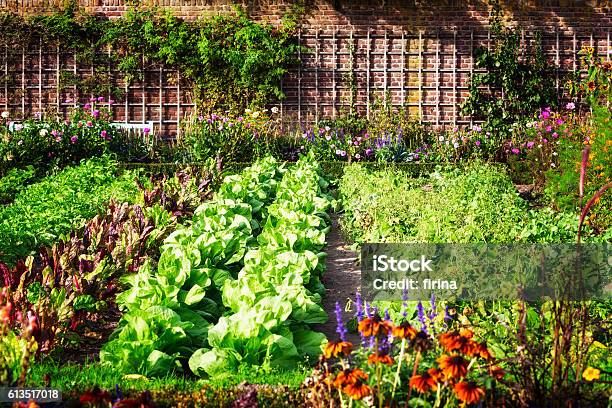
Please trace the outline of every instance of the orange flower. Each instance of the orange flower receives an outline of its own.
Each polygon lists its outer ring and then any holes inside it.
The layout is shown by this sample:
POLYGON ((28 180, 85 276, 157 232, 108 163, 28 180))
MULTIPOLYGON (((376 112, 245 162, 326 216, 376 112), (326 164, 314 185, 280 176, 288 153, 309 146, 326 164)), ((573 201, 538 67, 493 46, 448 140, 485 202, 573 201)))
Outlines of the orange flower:
POLYGON ((353 346, 352 343, 344 341, 335 342, 330 340, 326 345, 324 349, 324 355, 327 360, 332 357, 336 357, 341 354, 346 356, 350 354, 353 346))
POLYGON ((470 381, 471 382, 459 382, 454 386, 454 390, 456 395, 459 400, 467 404, 473 404, 478 402, 483 397, 485 393, 484 389, 477 386, 474 382, 470 381))
POLYGON ((437 359, 441 370, 445 374, 447 378, 459 378, 463 377, 467 374, 467 370, 468 362, 461 356, 457 354, 452 354, 450 355, 443 355, 437 359))
POLYGON ((410 338, 408 339, 413 339, 416 335, 417 334, 417 330, 407 322, 404 322, 400 324, 400 325, 393 328, 392 333, 393 337, 401 339, 410 338))
POLYGON ((349 384, 353 384, 360 380, 364 381, 368 379, 368 374, 357 368, 353 369, 349 368, 339 372, 334 381, 333 384, 336 388, 342 388, 349 384))
POLYGON ((372 388, 365 384, 360 380, 357 380, 354 384, 349 384, 342 390, 347 394, 354 400, 359 400, 366 396, 370 395, 372 392, 372 388))
POLYGON ((587 86, 589 90, 590 91, 594 91, 596 89, 596 85, 594 81, 589 81, 587 84, 587 86))
POLYGON ((368 358, 368 363, 371 364, 381 363, 384 364, 391 366, 394 362, 393 358, 386 353, 373 353, 375 354, 371 354, 368 358))
POLYGON ((505 371, 502 368, 498 366, 495 366, 490 369, 490 375, 497 380, 502 380, 505 375, 505 371))
POLYGON ((417 375, 412 376, 409 382, 409 386, 415 389, 421 393, 426 393, 433 389, 437 389, 437 380, 430 374, 428 369, 427 372, 417 375))
POLYGON ((445 376, 443 372, 437 368, 431 368, 427 371, 430 376, 435 379, 436 382, 441 382, 445 380, 445 376))
POLYGON ((361 333, 366 337, 371 336, 378 336, 379 334, 385 336, 391 332, 393 327, 391 323, 381 319, 378 315, 365 319, 359 322, 358 328, 361 333))
POLYGON ((489 351, 485 342, 481 343, 476 343, 476 354, 480 356, 482 358, 486 360, 490 360, 494 358, 494 355, 489 351))
POLYGON ((472 356, 476 352, 477 346, 475 342, 471 339, 473 336, 473 332, 468 329, 462 329, 459 333, 455 332, 451 332, 440 335, 439 340, 440 344, 449 352, 457 350, 464 354, 472 356))

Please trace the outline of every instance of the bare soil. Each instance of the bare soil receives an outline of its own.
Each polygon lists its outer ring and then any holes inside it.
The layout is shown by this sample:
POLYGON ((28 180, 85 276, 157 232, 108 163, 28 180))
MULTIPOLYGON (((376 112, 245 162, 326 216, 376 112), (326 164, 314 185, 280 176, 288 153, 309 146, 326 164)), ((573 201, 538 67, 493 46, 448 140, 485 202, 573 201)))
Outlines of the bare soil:
MULTIPOLYGON (((326 259, 326 271, 322 279, 323 284, 326 288, 326 295, 323 300, 323 307, 329 316, 329 321, 315 328, 315 329, 322 332, 330 339, 337 339, 338 335, 336 331, 337 326, 335 312, 335 305, 338 301, 343 309, 350 298, 354 300, 356 291, 360 288, 360 269, 357 263, 357 255, 355 251, 352 251, 342 235, 339 224, 339 214, 332 214, 333 225, 327 238, 326 259)), ((344 312, 344 318, 345 324, 348 319, 352 317, 352 313, 344 312)), ((356 336, 349 333, 349 340, 354 341, 356 336)))

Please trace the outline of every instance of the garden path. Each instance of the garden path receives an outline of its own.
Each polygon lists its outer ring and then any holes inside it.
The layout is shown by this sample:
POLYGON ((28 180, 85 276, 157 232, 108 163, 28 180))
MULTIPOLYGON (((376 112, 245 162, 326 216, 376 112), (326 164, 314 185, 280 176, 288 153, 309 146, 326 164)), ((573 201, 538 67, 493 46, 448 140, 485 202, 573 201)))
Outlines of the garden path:
MULTIPOLYGON (((336 214, 332 214, 332 227, 327 238, 327 246, 325 250, 327 254, 326 263, 326 271, 322 279, 323 284, 326 288, 326 295, 323 300, 323 307, 329 316, 329 321, 317 327, 314 329, 321 331, 330 339, 337 339, 336 326, 335 305, 336 301, 339 301, 343 309, 349 298, 354 300, 355 293, 360 286, 360 269, 357 263, 357 255, 355 251, 352 251, 342 235, 339 224, 340 215, 336 214)), ((350 341, 355 341, 356 335, 349 333, 348 336, 350 341)), ((352 316, 345 312, 344 317, 345 323, 352 316)))

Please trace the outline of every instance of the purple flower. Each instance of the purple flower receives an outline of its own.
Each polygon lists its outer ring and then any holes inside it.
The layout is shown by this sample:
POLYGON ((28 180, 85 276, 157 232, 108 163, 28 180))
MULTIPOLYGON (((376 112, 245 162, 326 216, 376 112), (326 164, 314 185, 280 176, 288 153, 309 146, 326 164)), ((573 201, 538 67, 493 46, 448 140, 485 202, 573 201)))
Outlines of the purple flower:
POLYGON ((481 143, 478 139, 475 143, 476 146, 480 146, 481 144, 481 143))
POLYGON ((70 139, 71 143, 73 144, 77 142, 78 138, 77 136, 72 136, 70 139))
POLYGON ((91 107, 92 106, 88 103, 87 102, 84 106, 84 109, 90 109, 91 107))
POLYGON ((556 121, 557 126, 558 125, 560 125, 564 124, 564 120, 562 118, 558 118, 556 121))
POLYGON ((418 319, 421 323, 422 326, 421 329, 423 332, 428 333, 427 329, 426 320, 423 304, 420 300, 417 305, 417 311, 418 319))
POLYGON ((34 114, 34 118, 38 120, 40 120, 41 116, 41 112, 35 112, 34 114))
POLYGON ((97 100, 99 102, 104 102, 105 98, 103 97, 98 97, 97 100))
POLYGON ((147 127, 146 126, 143 130, 144 134, 147 135, 150 133, 150 129, 147 127))
POLYGON ((99 110, 93 110, 92 112, 92 116, 96 119, 98 119, 100 112, 99 110))
POLYGON ((511 150, 513 154, 517 155, 520 154, 520 150, 518 148, 514 148, 511 150))
POLYGON ((482 130, 482 128, 480 126, 476 125, 474 125, 473 128, 474 131, 477 132, 481 132, 482 130))
POLYGON ((102 130, 100 134, 101 137, 105 139, 107 138, 107 132, 106 130, 102 130))
POLYGON ((109 106, 110 105, 113 105, 115 101, 111 99, 108 101, 109 106))
POLYGON ((548 107, 546 110, 542 111, 541 115, 539 116, 543 119, 547 119, 550 118, 550 111, 548 107))
POLYGON ((407 308, 408 292, 406 287, 405 286, 402 292, 402 315, 405 319, 407 316, 407 308))
POLYGON ((534 147, 533 146, 535 145, 535 142, 533 141, 531 141, 527 143, 527 147, 530 149, 534 147))
POLYGON ((556 132, 555 131, 552 135, 552 137, 556 139, 557 138, 559 137, 558 133, 556 132))
POLYGON ((436 313, 437 308, 435 299, 435 295, 436 294, 432 293, 430 299, 430 304, 431 310, 428 316, 432 329, 434 326, 434 321, 438 314, 436 313))
POLYGON ((371 148, 367 148, 365 151, 365 154, 368 156, 372 154, 372 150, 371 148))
POLYGON ((344 324, 342 317, 342 310, 339 302, 337 301, 335 305, 335 311, 337 323, 337 327, 336 332, 339 334, 341 341, 347 341, 346 336, 347 330, 344 324))

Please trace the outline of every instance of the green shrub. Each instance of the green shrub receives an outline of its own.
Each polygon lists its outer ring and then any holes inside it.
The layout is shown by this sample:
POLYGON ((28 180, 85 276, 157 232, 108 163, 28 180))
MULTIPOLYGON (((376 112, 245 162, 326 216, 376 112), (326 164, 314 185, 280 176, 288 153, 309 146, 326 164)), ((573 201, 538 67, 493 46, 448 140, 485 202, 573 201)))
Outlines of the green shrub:
POLYGON ((31 254, 40 246, 52 244, 61 236, 80 226, 88 219, 96 215, 112 197, 119 201, 135 202, 138 190, 134 180, 136 173, 128 171, 120 174, 117 170, 117 163, 107 157, 88 159, 76 167, 69 167, 60 172, 27 187, 16 196, 14 202, 0 211, 0 259, 7 264, 31 254))
POLYGON ((16 194, 29 183, 35 179, 35 172, 34 167, 30 165, 23 169, 11 169, 4 177, 0 178, 0 204, 7 204, 13 201, 16 194))

